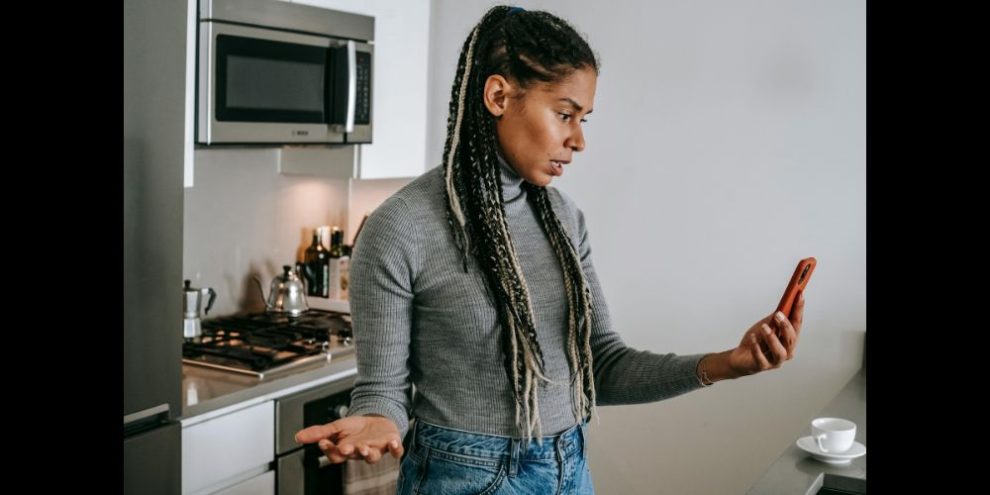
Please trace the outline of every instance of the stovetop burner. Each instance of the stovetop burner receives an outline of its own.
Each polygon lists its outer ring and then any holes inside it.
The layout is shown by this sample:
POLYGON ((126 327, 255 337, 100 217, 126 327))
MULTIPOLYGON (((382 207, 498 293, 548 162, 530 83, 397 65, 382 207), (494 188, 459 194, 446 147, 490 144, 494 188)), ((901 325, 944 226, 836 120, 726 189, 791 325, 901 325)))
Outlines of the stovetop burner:
POLYGON ((183 346, 184 363, 257 376, 263 379, 267 375, 311 364, 330 360, 333 355, 353 352, 351 323, 350 316, 346 314, 312 309, 297 317, 271 313, 252 313, 209 319, 202 322, 202 336, 194 339, 187 339, 183 346))

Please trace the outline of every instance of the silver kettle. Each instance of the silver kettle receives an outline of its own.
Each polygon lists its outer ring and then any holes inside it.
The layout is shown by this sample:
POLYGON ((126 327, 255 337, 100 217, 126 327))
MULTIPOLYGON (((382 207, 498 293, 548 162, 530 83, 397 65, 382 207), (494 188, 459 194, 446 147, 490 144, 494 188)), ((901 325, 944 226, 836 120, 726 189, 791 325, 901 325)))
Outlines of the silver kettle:
POLYGON ((183 334, 185 339, 193 339, 202 336, 200 317, 199 313, 202 306, 203 298, 209 294, 209 299, 204 310, 204 315, 208 313, 214 302, 216 297, 216 292, 211 288, 205 288, 199 289, 190 287, 190 280, 184 280, 183 313, 184 318, 183 325, 183 334))
POLYGON ((292 316, 298 316, 309 309, 306 299, 306 295, 304 285, 291 265, 283 265, 284 273, 275 277, 271 283, 269 295, 265 296, 261 281, 257 276, 253 277, 258 286, 263 299, 266 299, 266 308, 267 312, 282 313, 292 316))

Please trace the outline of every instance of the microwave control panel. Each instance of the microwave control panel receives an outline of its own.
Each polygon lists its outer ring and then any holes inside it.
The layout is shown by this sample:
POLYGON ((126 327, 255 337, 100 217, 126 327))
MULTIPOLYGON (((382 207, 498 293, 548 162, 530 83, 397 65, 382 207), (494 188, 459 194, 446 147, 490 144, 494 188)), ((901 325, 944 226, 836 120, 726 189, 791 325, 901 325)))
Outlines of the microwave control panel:
POLYGON ((367 52, 359 51, 356 54, 356 97, 355 114, 354 118, 355 124, 362 125, 370 124, 371 112, 371 54, 367 52))

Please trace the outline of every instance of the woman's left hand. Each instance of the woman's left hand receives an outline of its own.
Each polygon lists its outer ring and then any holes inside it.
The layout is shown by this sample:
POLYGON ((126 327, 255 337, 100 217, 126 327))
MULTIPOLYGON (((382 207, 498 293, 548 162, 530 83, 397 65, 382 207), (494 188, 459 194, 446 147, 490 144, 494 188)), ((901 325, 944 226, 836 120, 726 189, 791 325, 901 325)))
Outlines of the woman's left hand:
POLYGON ((797 301, 788 318, 779 312, 769 315, 755 323, 744 335, 739 345, 729 352, 728 363, 731 369, 740 376, 753 374, 770 369, 780 368, 783 362, 793 358, 802 325, 804 304, 803 294, 799 294, 797 301))

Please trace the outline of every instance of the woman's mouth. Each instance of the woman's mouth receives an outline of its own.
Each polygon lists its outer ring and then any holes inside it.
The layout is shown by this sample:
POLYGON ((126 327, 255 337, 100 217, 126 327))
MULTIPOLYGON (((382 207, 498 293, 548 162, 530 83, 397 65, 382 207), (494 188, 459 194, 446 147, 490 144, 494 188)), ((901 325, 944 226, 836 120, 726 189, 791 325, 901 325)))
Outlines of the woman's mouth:
POLYGON ((551 161, 551 174, 555 176, 563 176, 563 163, 556 161, 551 161))

